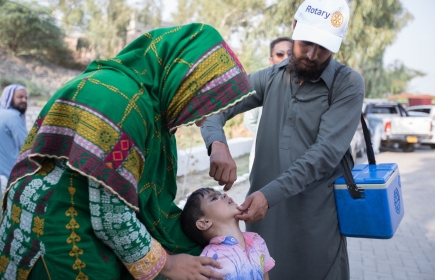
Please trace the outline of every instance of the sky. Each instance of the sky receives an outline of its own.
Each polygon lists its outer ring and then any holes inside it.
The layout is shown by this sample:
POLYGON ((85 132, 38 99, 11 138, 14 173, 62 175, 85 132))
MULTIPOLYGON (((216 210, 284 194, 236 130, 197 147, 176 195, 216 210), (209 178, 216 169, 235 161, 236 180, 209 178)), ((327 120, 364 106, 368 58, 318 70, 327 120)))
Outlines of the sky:
POLYGON ((429 94, 435 95, 435 33, 434 29, 435 25, 435 18, 434 14, 435 8, 435 0, 401 0, 405 8, 413 15, 414 19, 405 27, 400 31, 396 40, 390 47, 388 47, 384 56, 384 64, 386 65, 397 60, 402 61, 406 67, 424 72, 426 76, 420 78, 416 78, 411 81, 408 86, 408 93, 429 94))
MULTIPOLYGON (((387 48, 384 57, 384 67, 397 60, 402 61, 404 65, 411 69, 418 70, 426 74, 424 77, 415 78, 408 84, 407 93, 422 94, 428 94, 435 95, 435 13, 435 0, 400 0, 405 8, 413 15, 414 19, 405 27, 399 32, 395 42, 391 46, 387 48)), ((163 0, 164 8, 164 20, 170 20, 170 13, 174 11, 177 7, 173 0, 163 0)))

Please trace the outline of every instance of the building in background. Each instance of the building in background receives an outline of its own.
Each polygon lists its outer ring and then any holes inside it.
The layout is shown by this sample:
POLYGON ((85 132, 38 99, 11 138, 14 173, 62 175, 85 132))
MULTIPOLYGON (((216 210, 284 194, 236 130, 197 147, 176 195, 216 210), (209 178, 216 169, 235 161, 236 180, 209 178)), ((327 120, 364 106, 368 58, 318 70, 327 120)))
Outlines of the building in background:
POLYGON ((435 95, 423 94, 410 94, 405 93, 401 94, 395 95, 389 97, 388 100, 397 102, 402 104, 407 107, 409 106, 424 105, 428 105, 435 104, 435 95))

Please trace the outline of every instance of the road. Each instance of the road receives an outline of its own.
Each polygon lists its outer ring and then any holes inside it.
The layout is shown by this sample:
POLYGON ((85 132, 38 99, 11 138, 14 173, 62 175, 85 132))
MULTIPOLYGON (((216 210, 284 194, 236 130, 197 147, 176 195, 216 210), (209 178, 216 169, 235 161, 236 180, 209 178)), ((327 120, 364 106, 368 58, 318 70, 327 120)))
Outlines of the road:
MULTIPOLYGON (((435 279, 435 150, 421 148, 412 153, 404 153, 399 150, 384 151, 376 156, 377 163, 387 163, 394 162, 398 164, 401 176, 402 192, 405 214, 397 231, 392 239, 383 240, 356 238, 348 238, 348 248, 350 261, 351 279, 364 280, 384 279, 405 280, 435 279)), ((228 193, 238 204, 242 203, 249 186, 248 180, 242 180, 243 182, 236 184, 228 193)), ((365 158, 357 159, 357 164, 366 162, 365 158)), ((244 230, 244 223, 240 225, 244 230)))

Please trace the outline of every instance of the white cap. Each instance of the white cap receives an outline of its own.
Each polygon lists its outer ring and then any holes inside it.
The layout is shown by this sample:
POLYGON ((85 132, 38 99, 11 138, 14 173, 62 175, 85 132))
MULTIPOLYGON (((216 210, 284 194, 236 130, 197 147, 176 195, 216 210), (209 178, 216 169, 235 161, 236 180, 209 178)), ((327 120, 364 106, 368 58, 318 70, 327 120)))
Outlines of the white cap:
POLYGON ((295 15, 295 19, 297 23, 292 36, 292 40, 308 41, 322 46, 334 53, 338 52, 343 38, 345 35, 348 27, 348 23, 350 15, 349 8, 345 0, 305 0, 299 7, 295 15))

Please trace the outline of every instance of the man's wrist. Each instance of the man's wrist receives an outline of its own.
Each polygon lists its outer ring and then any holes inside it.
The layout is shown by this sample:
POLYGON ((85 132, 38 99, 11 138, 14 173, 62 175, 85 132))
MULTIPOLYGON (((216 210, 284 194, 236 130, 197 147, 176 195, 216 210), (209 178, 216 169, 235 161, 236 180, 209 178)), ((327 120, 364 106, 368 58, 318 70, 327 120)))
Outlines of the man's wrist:
POLYGON ((282 200, 286 199, 286 196, 279 191, 278 191, 280 187, 272 182, 270 183, 259 190, 265 197, 268 203, 268 208, 275 206, 275 205, 280 203, 282 200))
POLYGON ((226 145, 226 144, 220 141, 219 141, 215 140, 217 141, 212 142, 209 146, 207 150, 208 152, 208 156, 210 156, 212 151, 212 146, 216 143, 221 143, 225 145, 226 145))

